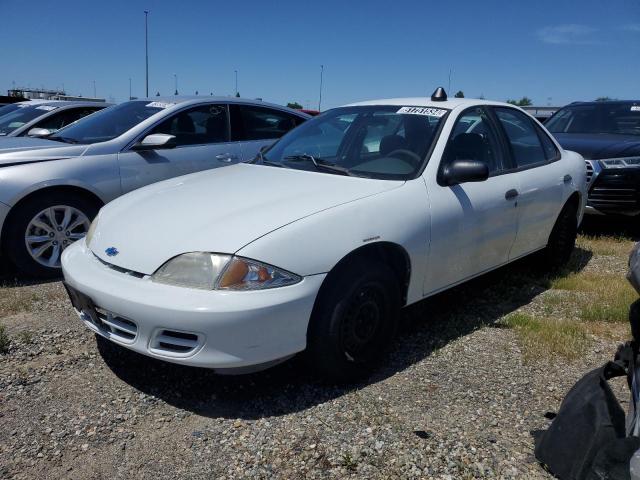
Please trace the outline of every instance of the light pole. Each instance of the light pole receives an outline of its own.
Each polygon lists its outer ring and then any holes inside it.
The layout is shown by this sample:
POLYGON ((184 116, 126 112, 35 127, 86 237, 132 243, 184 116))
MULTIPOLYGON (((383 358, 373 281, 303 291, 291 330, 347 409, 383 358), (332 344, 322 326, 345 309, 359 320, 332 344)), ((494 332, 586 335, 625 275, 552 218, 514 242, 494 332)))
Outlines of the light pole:
POLYGON ((174 79, 175 91, 174 95, 178 96, 178 89, 177 78, 177 74, 174 73, 174 79))
POLYGON ((320 79, 319 98, 318 111, 321 111, 322 94, 323 80, 323 75, 324 65, 321 65, 320 79))
POLYGON ((145 77, 146 81, 146 89, 145 87, 146 97, 150 96, 149 95, 148 82, 148 25, 148 15, 149 11, 145 10, 144 12, 145 16, 145 69, 146 73, 145 77))
POLYGON ((129 100, 132 100, 132 84, 131 77, 129 77, 129 100))
POLYGON ((235 76, 235 92, 236 98, 238 95, 238 71, 236 70, 234 70, 235 76))
POLYGON ((93 98, 96 98, 96 83, 94 79, 93 82, 93 98))

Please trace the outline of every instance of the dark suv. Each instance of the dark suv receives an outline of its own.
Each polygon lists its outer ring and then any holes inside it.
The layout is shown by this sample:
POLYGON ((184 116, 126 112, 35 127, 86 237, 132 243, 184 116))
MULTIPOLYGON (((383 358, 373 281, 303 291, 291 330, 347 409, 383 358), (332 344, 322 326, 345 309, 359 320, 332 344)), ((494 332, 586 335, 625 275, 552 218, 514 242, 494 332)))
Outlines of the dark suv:
POLYGON ((640 214, 640 101, 598 101, 594 102, 577 102, 561 108, 545 123, 545 127, 553 134, 564 149, 578 152, 585 158, 587 171, 588 204, 585 213, 617 214, 633 216, 640 214))

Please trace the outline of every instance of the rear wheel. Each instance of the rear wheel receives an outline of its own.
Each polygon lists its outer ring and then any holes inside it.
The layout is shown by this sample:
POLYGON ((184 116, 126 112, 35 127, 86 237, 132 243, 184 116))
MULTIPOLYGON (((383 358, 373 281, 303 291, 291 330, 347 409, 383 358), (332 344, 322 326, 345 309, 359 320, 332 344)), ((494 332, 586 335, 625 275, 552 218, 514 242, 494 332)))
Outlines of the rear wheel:
POLYGON ((577 236, 577 212, 574 203, 567 203, 563 208, 558 217, 550 235, 548 243, 544 253, 547 266, 552 270, 557 270, 566 264, 569 260, 574 249, 577 236))
POLYGON ((308 334, 308 345, 306 354, 314 370, 327 379, 340 382, 351 381, 365 374, 375 365, 391 342, 395 334, 400 300, 400 292, 393 272, 383 264, 373 264, 356 260, 333 274, 326 280, 333 282, 321 291, 312 316, 308 334))
POLYGON ((60 259, 62 252, 75 241, 85 237, 92 220, 99 210, 94 203, 79 195, 56 192, 49 195, 38 196, 27 200, 12 212, 4 235, 3 244, 4 253, 21 272, 31 276, 46 278, 58 276, 61 272, 60 259))

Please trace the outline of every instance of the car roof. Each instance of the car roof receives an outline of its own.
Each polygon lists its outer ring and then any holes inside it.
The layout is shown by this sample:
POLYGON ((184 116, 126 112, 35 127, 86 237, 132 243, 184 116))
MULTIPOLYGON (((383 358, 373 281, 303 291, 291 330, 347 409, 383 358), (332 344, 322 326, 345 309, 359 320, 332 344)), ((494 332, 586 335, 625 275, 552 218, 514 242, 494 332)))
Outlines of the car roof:
POLYGON ((438 108, 453 109, 459 107, 482 105, 493 105, 513 107, 513 105, 503 102, 498 102, 482 99, 460 98, 449 98, 444 101, 434 101, 429 97, 408 97, 406 98, 401 98, 381 99, 352 103, 344 106, 388 105, 395 106, 414 106, 438 108))
POLYGON ((291 109, 285 106, 270 103, 255 99, 250 99, 232 96, 216 96, 198 95, 184 96, 180 95, 178 96, 160 96, 141 98, 136 99, 131 101, 140 101, 157 102, 183 105, 216 102, 249 104, 274 108, 290 111, 304 117, 308 117, 310 116, 298 110, 291 109))
POLYGON ((590 105, 609 105, 632 104, 640 104, 640 100, 605 100, 601 101, 579 101, 573 102, 565 106, 585 105, 587 106, 590 105))
POLYGON ((35 99, 31 100, 22 102, 17 102, 18 104, 25 105, 52 106, 58 107, 69 106, 102 106, 106 107, 114 104, 108 102, 86 101, 59 100, 45 100, 35 99))

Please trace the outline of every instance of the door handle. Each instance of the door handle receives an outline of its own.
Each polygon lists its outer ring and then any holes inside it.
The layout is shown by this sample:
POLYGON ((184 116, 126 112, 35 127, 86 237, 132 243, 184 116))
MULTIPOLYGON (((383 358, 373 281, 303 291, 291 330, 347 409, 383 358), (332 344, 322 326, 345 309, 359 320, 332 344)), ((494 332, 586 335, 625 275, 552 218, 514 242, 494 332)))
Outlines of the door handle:
POLYGON ((505 194, 505 198, 506 200, 510 200, 518 196, 519 194, 517 190, 515 189, 509 189, 505 194))
POLYGON ((572 180, 572 176, 568 174, 564 176, 563 181, 566 185, 566 183, 570 183, 572 180))
POLYGON ((216 159, 220 161, 226 162, 230 162, 238 159, 238 156, 233 154, 227 153, 223 153, 225 154, 219 154, 215 156, 216 159))

